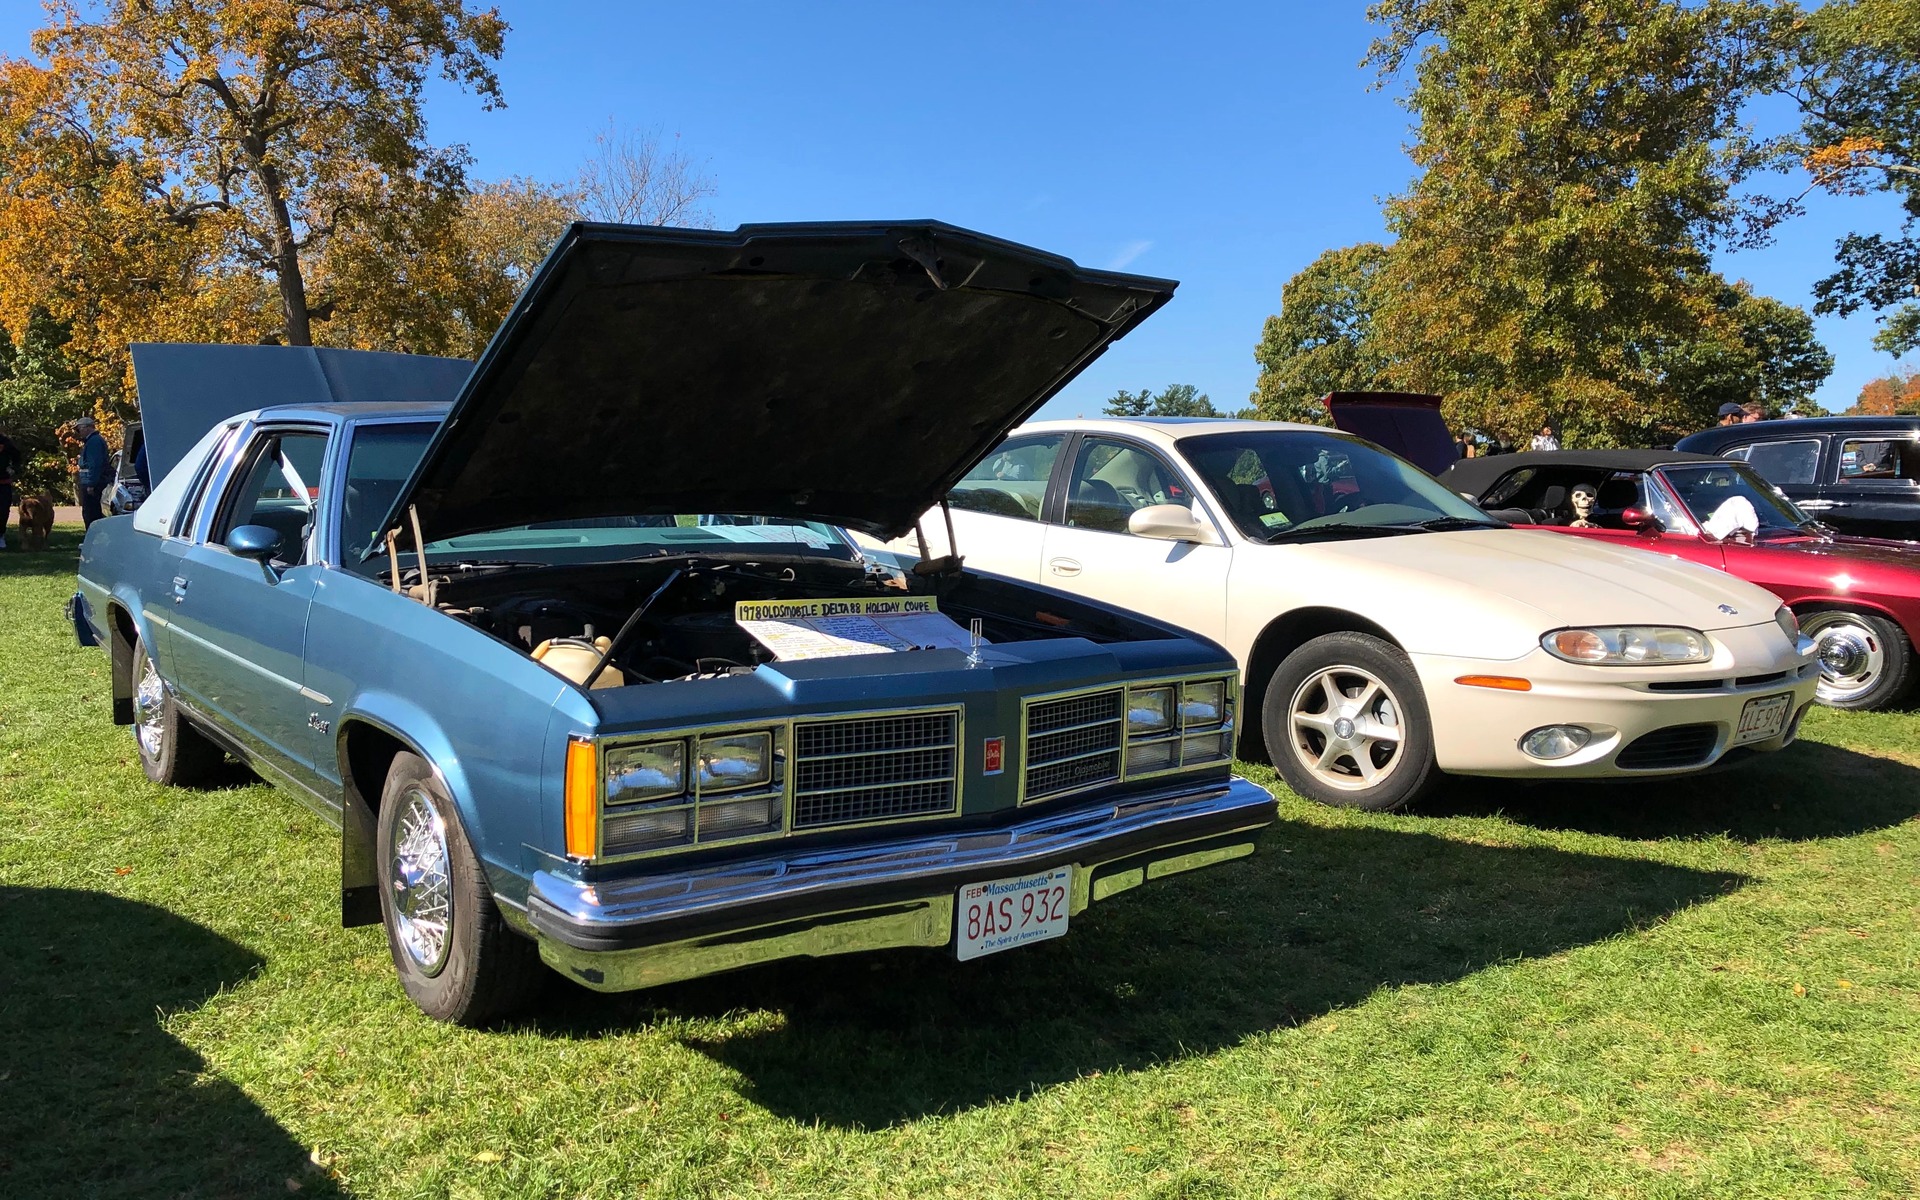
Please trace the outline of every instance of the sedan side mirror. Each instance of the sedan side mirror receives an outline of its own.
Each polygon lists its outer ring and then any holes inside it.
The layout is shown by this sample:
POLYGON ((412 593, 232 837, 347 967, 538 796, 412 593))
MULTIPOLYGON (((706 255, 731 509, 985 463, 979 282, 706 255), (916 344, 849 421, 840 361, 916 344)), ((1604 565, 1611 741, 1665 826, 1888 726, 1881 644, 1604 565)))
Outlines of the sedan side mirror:
POLYGON ((278 531, 264 525, 242 525, 232 530, 228 535, 225 543, 228 549, 238 556, 260 562, 264 564, 274 557, 279 548, 281 536, 278 531))
POLYGON ((1214 545, 1220 541, 1216 532, 1186 507, 1175 504, 1157 504, 1133 511, 1128 520, 1128 529, 1133 535, 1164 540, 1214 545))
POLYGON ((1653 536, 1665 531, 1664 524, 1648 510, 1636 507, 1628 507, 1621 512, 1621 521, 1625 527, 1638 532, 1645 536, 1653 536))

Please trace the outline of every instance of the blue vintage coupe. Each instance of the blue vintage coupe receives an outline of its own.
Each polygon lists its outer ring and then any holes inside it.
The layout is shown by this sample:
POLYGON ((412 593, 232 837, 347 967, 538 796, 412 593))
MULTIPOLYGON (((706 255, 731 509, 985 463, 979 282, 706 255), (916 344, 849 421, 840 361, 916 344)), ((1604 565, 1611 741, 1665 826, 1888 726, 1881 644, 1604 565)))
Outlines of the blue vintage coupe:
POLYGON ((904 569, 866 558, 842 529, 899 537, 1005 434, 1171 295, 1171 282, 1080 269, 1067 260, 944 225, 761 225, 720 233, 579 224, 566 234, 476 366, 438 358, 275 347, 140 346, 134 352, 154 490, 135 514, 98 521, 87 531, 72 610, 78 637, 111 653, 113 719, 131 725, 149 778, 189 785, 231 753, 341 825, 343 920, 384 924, 404 990, 432 1017, 480 1025, 524 1004, 549 967, 593 989, 632 989, 786 957, 897 947, 946 948, 962 960, 1061 934, 1090 905, 1154 879, 1242 856, 1275 813, 1268 793, 1229 774, 1238 677, 1222 648, 1139 616, 932 559, 904 569))

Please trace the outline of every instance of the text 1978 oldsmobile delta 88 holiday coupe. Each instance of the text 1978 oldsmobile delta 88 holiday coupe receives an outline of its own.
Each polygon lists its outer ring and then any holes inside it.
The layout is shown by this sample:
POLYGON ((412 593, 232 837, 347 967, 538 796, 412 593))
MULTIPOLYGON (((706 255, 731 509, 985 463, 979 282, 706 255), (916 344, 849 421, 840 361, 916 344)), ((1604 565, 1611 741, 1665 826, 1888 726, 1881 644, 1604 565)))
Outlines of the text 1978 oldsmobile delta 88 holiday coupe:
POLYGON ((729 233, 577 225, 566 235, 470 375, 442 360, 264 347, 137 347, 135 359, 156 489, 136 514, 95 523, 83 544, 75 628, 111 650, 114 719, 133 726, 148 775, 182 783, 229 750, 341 822, 344 920, 384 923, 404 988, 429 1015, 480 1024, 524 1001, 544 962, 589 987, 629 989, 773 959, 889 947, 948 947, 962 959, 1061 934, 1087 906, 1153 879, 1245 855, 1275 810, 1268 793, 1229 774, 1239 679, 1223 649, 1117 609, 931 561, 898 571, 865 559, 840 527, 897 537, 1006 432, 1169 296, 1171 283, 1080 269, 1069 261, 950 227, 920 224, 752 226, 729 233))

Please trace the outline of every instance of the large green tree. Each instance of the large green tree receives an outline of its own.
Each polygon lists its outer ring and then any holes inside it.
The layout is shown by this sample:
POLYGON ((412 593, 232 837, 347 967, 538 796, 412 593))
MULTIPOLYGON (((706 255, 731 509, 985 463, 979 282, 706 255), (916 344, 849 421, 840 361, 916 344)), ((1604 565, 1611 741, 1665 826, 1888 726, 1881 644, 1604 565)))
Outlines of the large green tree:
POLYGON ((1837 272, 1815 285, 1816 311, 1849 314, 1863 309, 1883 311, 1885 324, 1875 343, 1896 356, 1920 347, 1920 238, 1915 231, 1920 222, 1920 0, 1828 0, 1791 26, 1798 65, 1788 89, 1805 114, 1803 137, 1788 149, 1798 156, 1816 186, 1841 194, 1894 193, 1903 205, 1904 221, 1899 233, 1851 233, 1837 245, 1837 272))
POLYGON ((1253 416, 1247 410, 1228 415, 1215 408, 1206 394, 1202 393, 1192 384, 1171 384, 1156 394, 1144 388, 1136 393, 1122 389, 1109 399, 1102 411, 1109 415, 1127 417, 1194 417, 1253 416))
POLYGON ((1388 224, 1398 241, 1380 276, 1379 331, 1402 385, 1445 394, 1454 422, 1515 436, 1551 419, 1578 443, 1634 442, 1682 429, 1695 417, 1667 385, 1662 365, 1680 345, 1738 339, 1734 318, 1720 304, 1707 263, 1712 240, 1736 233, 1746 209, 1734 186, 1763 159, 1740 120, 1745 99, 1776 81, 1774 60, 1761 52, 1777 21, 1771 11, 1731 0, 1386 0, 1371 11, 1386 26, 1369 59, 1387 76, 1412 72, 1407 103, 1418 119, 1414 184, 1388 203, 1388 224))
POLYGON ((1261 369, 1250 400, 1265 419, 1325 424, 1328 418, 1319 398, 1335 390, 1372 390, 1392 386, 1391 358, 1372 329, 1379 303, 1380 279, 1390 257, 1388 248, 1375 242, 1324 252, 1283 286, 1280 312, 1267 318, 1254 353, 1261 369))

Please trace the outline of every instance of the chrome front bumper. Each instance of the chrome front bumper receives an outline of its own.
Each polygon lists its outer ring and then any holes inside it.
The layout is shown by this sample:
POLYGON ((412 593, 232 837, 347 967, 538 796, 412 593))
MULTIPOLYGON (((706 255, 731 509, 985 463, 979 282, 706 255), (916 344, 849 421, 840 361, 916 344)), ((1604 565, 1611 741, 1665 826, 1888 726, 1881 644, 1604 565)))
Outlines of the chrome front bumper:
POLYGON ((960 885, 1069 865, 1074 869, 1069 915, 1144 882, 1251 854, 1254 835, 1275 819, 1276 803, 1267 791, 1237 777, 1223 784, 1165 790, 1036 816, 1002 828, 911 838, 790 856, 766 856, 673 872, 591 884, 546 872, 535 873, 525 915, 547 964, 587 987, 609 992, 646 987, 781 959, 905 947, 941 948, 953 942, 956 893, 960 885))

